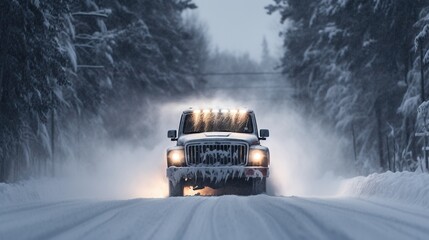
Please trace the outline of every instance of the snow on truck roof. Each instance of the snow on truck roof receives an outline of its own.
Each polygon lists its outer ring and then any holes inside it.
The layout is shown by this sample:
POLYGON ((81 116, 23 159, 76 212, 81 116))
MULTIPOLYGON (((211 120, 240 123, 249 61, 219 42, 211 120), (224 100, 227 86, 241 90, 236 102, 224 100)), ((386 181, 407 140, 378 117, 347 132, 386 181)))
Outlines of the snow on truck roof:
POLYGON ((184 114, 193 113, 233 113, 231 114, 238 113, 250 113, 254 111, 249 109, 243 108, 190 108, 188 109, 183 111, 184 114))

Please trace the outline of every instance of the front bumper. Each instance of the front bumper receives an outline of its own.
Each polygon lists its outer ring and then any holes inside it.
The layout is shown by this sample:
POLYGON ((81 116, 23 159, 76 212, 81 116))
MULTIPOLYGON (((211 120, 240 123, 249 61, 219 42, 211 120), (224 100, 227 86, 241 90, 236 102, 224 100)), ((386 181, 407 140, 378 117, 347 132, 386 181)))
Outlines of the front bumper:
POLYGON ((198 180, 196 179, 215 181, 215 182, 224 181, 235 179, 244 178, 248 179, 251 178, 259 178, 261 179, 269 176, 269 167, 241 166, 223 166, 221 167, 171 167, 167 168, 167 175, 168 179, 174 183, 179 181, 183 179, 191 179, 198 180))

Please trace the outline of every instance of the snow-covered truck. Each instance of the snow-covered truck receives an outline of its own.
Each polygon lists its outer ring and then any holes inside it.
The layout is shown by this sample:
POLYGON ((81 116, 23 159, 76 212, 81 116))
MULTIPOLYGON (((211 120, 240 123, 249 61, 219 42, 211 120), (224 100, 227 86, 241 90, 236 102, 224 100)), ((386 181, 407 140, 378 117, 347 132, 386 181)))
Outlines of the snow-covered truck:
POLYGON ((173 141, 177 141, 176 146, 167 149, 167 176, 169 180, 169 196, 200 195, 216 195, 223 194, 254 195, 266 192, 266 179, 269 175, 270 154, 268 148, 260 144, 260 140, 265 140, 269 135, 268 129, 262 129, 258 132, 257 124, 254 111, 245 109, 191 109, 183 111, 178 130, 168 130, 168 137, 173 141))

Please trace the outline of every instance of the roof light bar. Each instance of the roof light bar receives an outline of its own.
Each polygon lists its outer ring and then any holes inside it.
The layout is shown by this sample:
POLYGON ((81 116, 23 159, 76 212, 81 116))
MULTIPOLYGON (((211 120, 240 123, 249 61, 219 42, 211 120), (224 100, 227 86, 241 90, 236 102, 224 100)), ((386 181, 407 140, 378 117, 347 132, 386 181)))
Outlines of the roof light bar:
POLYGON ((249 112, 249 110, 244 108, 229 109, 223 108, 225 109, 215 108, 207 108, 203 109, 191 109, 192 113, 197 114, 201 114, 201 113, 205 114, 212 113, 222 113, 239 114, 244 114, 249 112))

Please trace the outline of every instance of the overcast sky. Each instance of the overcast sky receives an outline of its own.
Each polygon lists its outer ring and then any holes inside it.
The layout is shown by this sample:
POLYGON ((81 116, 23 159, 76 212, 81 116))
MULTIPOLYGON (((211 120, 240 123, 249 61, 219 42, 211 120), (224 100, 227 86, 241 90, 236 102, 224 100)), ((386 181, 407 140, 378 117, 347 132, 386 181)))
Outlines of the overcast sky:
POLYGON ((281 30, 278 14, 274 15, 270 15, 266 14, 265 6, 273 2, 273 0, 193 0, 199 6, 196 12, 200 19, 207 24, 213 47, 217 47, 221 50, 227 50, 233 52, 241 53, 248 52, 253 59, 259 60, 261 55, 261 46, 264 35, 268 42, 272 54, 276 56, 282 55, 278 52, 282 42, 277 33, 281 30))

